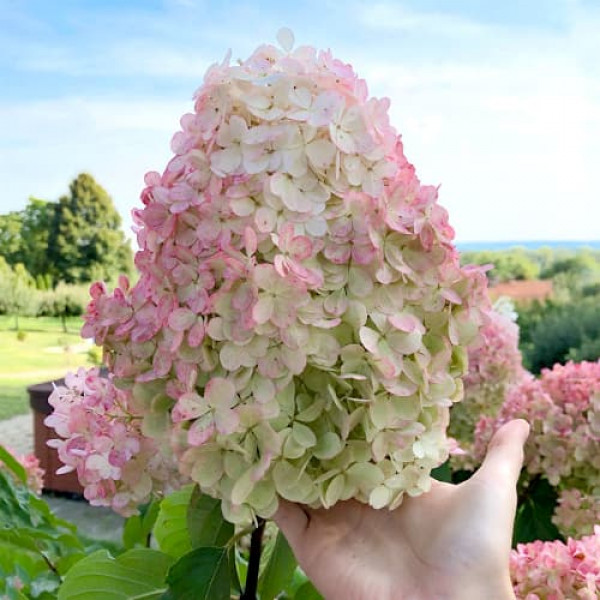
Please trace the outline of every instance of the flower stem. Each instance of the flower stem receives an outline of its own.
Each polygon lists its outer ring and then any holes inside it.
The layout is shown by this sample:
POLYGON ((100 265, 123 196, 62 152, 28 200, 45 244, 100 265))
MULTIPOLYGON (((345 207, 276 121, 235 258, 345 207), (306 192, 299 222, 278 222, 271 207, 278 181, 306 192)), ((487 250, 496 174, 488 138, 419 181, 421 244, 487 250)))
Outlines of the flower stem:
POLYGON ((258 581, 260 561, 262 546, 262 541, 265 525, 265 519, 259 518, 256 526, 251 535, 249 560, 246 581, 245 590, 240 599, 241 600, 256 600, 256 594, 258 581))

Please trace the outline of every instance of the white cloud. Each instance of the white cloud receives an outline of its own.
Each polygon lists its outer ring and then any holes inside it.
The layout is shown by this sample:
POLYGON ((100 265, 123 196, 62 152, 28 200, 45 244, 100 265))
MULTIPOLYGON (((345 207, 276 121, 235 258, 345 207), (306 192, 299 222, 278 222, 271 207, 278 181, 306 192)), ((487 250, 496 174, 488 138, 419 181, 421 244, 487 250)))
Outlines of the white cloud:
POLYGON ((3 133, 0 149, 0 178, 4 183, 1 211, 20 210, 30 195, 53 200, 67 191, 69 181, 82 171, 89 171, 110 193, 124 219, 126 230, 131 227, 130 212, 138 203, 139 194, 143 186, 143 175, 150 170, 162 170, 171 156, 169 144, 173 133, 178 130, 178 120, 183 113, 192 110, 192 103, 138 99, 95 99, 66 97, 61 99, 0 106, 0 127, 3 133))
POLYGON ((593 239, 598 237, 599 208, 592 199, 600 197, 600 185, 595 174, 600 157, 600 105, 591 90, 598 82, 559 60, 555 69, 535 69, 525 60, 520 66, 513 62, 510 67, 496 64, 485 67, 462 64, 403 66, 379 62, 372 66, 365 64, 361 73, 371 84, 371 92, 392 98, 391 119, 403 136, 407 156, 415 165, 422 181, 441 185, 440 202, 448 208, 460 240, 494 239, 562 238, 593 239))
POLYGON ((399 2, 377 2, 372 4, 355 4, 354 15, 363 26, 378 30, 403 31, 418 31, 458 37, 465 35, 480 34, 487 29, 481 24, 465 17, 439 12, 421 12, 413 10, 399 2))
MULTIPOLYGON (((352 62, 375 95, 385 95, 392 99, 391 119, 403 136, 407 157, 414 163, 423 182, 441 185, 440 202, 448 208, 460 241, 480 239, 598 238, 600 183, 594 178, 600 161, 600 72, 589 56, 598 57, 600 14, 575 5, 566 31, 514 30, 443 13, 424 14, 394 2, 370 4, 355 2, 344 9, 374 41, 372 45, 351 46, 352 41, 340 31, 323 32, 313 43, 323 47, 333 44, 340 59, 352 62), (427 43, 419 47, 420 34, 427 36, 427 43)), ((237 56, 261 41, 255 14, 250 12, 245 29, 233 21, 228 30, 218 26, 197 31, 197 44, 189 41, 193 27, 190 22, 175 30, 171 19, 125 14, 117 27, 130 29, 136 21, 145 24, 125 37, 113 31, 99 53, 88 47, 79 52, 72 46, 25 45, 19 59, 22 68, 59 74, 104 76, 110 87, 100 94, 89 88, 80 95, 0 105, 0 178, 3 182, 2 211, 21 208, 29 194, 53 199, 66 191, 69 181, 79 172, 88 169, 113 196, 123 216, 137 205, 144 172, 163 169, 170 157, 169 142, 181 115, 192 108, 191 95, 201 81, 205 69, 232 45, 237 56), (141 76, 160 85, 165 98, 132 96, 125 83, 141 76)), ((199 16, 209 4, 201 2, 197 8, 191 0, 165 0, 169 10, 199 16)), ((98 23, 103 27, 110 15, 103 14, 98 23)))

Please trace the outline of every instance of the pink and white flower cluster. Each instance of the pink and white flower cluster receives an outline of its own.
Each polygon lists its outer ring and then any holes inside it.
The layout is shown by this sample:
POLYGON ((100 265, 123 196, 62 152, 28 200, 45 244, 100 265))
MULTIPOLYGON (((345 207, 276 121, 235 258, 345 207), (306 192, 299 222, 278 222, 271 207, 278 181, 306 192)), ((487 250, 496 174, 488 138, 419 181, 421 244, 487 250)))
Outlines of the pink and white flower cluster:
POLYGON ((566 543, 559 541, 544 542, 538 541, 527 544, 520 544, 511 552, 510 561, 511 577, 515 594, 519 600, 596 600, 600 594, 600 527, 596 526, 592 535, 576 540, 569 538, 566 543))
POLYGON ((557 505, 553 517, 553 521, 563 534, 567 536, 578 537, 582 535, 588 535, 592 533, 595 525, 600 523, 600 490, 596 489, 591 493, 584 493, 578 489, 567 489, 563 490, 559 493, 557 505))
POLYGON ((437 202, 437 188, 421 185, 404 154, 400 139, 388 120, 389 100, 369 98, 365 82, 330 53, 303 46, 292 51, 291 33, 283 30, 278 37, 283 49, 261 45, 248 60, 230 65, 228 59, 210 69, 195 97, 194 111, 181 119, 182 130, 173 137, 174 156, 162 174, 148 173, 142 197, 144 207, 134 212, 140 249, 135 259, 141 278, 132 288, 124 278, 110 295, 101 284, 95 284, 82 335, 102 344, 121 406, 134 405, 143 419, 142 432, 177 453, 181 472, 199 484, 204 492, 223 499, 223 514, 232 521, 246 521, 256 514, 267 517, 276 511, 278 496, 312 505, 331 506, 340 499, 355 498, 377 507, 399 505, 404 494, 417 495, 430 488, 430 471, 447 456, 446 430, 450 405, 461 398, 467 346, 476 336, 488 304, 483 270, 460 266, 446 212, 437 202))
POLYGON ((55 411, 44 420, 46 425, 53 428, 62 439, 51 440, 48 444, 57 449, 59 458, 64 464, 57 473, 66 473, 75 470, 84 489, 84 496, 93 505, 108 506, 126 516, 136 513, 138 505, 148 500, 152 492, 169 490, 180 485, 182 479, 179 475, 175 463, 158 448, 155 441, 143 435, 140 428, 142 421, 141 416, 130 411, 135 410, 135 403, 123 392, 115 387, 109 378, 101 377, 97 368, 87 370, 80 368, 77 372, 68 374, 65 379, 65 385, 56 387, 48 399, 55 411))
POLYGON ((449 432, 458 442, 463 451, 452 455, 453 465, 457 468, 474 468, 472 449, 476 424, 482 416, 495 417, 503 404, 509 389, 530 376, 522 365, 522 356, 518 346, 519 338, 519 329, 515 321, 516 315, 509 299, 502 298, 494 303, 493 310, 486 314, 481 333, 481 342, 470 347, 468 353, 468 371, 464 379, 464 400, 452 407, 449 432))
MULTIPOLYGON (((43 489, 45 471, 41 468, 39 459, 33 453, 23 454, 18 454, 9 448, 4 448, 24 467, 27 478, 26 484, 28 488, 36 494, 41 494, 43 489)), ((0 459, 0 469, 4 463, 0 459)))
POLYGON ((531 424, 531 433, 525 448, 525 467, 530 476, 543 476, 561 492, 561 502, 553 520, 566 533, 574 533, 573 526, 576 521, 578 533, 586 522, 588 532, 597 521, 598 501, 594 499, 600 496, 600 362, 584 362, 578 363, 557 364, 551 369, 543 370, 539 379, 529 378, 510 390, 497 418, 485 417, 478 422, 476 433, 475 453, 479 461, 483 458, 487 444, 493 433, 502 423, 515 418, 523 418, 531 424), (566 490, 579 490, 579 494, 572 492, 566 490))

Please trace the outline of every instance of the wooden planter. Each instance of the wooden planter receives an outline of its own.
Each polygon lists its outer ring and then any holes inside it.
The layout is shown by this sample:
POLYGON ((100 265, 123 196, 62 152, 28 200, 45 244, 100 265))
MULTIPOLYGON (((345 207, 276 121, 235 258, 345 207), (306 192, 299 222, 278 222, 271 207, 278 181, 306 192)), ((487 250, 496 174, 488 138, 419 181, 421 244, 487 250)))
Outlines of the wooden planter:
POLYGON ((64 385, 64 379, 31 385, 27 389, 29 394, 30 404, 33 414, 34 436, 34 453, 39 460, 41 468, 45 469, 44 484, 44 491, 50 491, 83 495, 83 488, 78 481, 76 471, 61 475, 55 473, 63 464, 58 457, 56 449, 47 446, 47 441, 57 437, 55 431, 43 424, 44 419, 54 410, 48 402, 48 398, 53 390, 53 384, 64 385))

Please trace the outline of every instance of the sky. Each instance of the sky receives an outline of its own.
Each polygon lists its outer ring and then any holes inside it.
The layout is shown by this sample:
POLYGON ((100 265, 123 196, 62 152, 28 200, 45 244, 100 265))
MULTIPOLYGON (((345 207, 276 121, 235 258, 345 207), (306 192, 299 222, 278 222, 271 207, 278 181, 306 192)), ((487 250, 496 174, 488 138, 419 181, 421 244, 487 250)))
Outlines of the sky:
POLYGON ((405 152, 424 184, 440 185, 440 203, 448 209, 458 242, 513 240, 599 240, 600 231, 600 0, 372 0, 218 1, 204 0, 0 0, 0 214, 24 208, 30 196, 54 201, 67 192, 70 181, 80 172, 90 172, 112 197, 128 231, 131 227, 130 211, 138 206, 145 172, 162 171, 171 156, 170 139, 178 129, 180 116, 193 109, 192 98, 207 68, 232 50, 233 58, 247 58, 258 44, 275 42, 279 27, 292 28, 297 44, 331 49, 336 57, 351 64, 369 86, 370 95, 391 98, 390 120, 402 136, 405 152))

